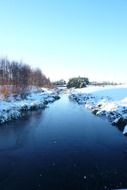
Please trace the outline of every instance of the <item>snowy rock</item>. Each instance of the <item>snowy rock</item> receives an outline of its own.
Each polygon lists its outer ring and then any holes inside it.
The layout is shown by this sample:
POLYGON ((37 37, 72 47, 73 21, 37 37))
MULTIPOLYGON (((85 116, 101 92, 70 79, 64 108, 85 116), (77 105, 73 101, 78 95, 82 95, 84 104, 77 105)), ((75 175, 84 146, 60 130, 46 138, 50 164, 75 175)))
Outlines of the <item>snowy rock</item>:
POLYGON ((127 124, 127 119, 123 118, 124 117, 120 117, 116 119, 111 123, 116 126, 122 131, 124 130, 124 128, 127 124))
POLYGON ((126 137, 127 135, 127 125, 126 125, 123 131, 123 133, 126 137))
POLYGON ((7 100, 1 100, 0 103, 0 124, 4 123, 13 119, 16 119, 23 116, 27 111, 34 111, 38 109, 42 109, 45 108, 48 103, 54 102, 54 101, 59 99, 60 98, 57 93, 56 93, 53 91, 46 90, 42 90, 37 92, 37 91, 25 94, 25 95, 22 100, 21 96, 17 96, 15 97, 11 95, 7 100))
POLYGON ((59 100, 60 98, 60 96, 56 95, 53 96, 55 100, 59 100))
POLYGON ((99 110, 95 108, 96 109, 92 109, 92 112, 95 116, 99 110))
POLYGON ((124 128, 127 124, 127 86, 125 85, 121 85, 117 86, 111 86, 103 87, 88 86, 87 88, 81 89, 75 89, 70 96, 71 99, 75 101, 79 104, 84 104, 86 108, 90 109, 92 113, 100 117, 103 117, 108 119, 111 123, 117 127, 122 131, 124 130, 124 128))
POLYGON ((99 116, 103 116, 103 117, 107 115, 107 112, 104 110, 99 110, 96 115, 99 116))

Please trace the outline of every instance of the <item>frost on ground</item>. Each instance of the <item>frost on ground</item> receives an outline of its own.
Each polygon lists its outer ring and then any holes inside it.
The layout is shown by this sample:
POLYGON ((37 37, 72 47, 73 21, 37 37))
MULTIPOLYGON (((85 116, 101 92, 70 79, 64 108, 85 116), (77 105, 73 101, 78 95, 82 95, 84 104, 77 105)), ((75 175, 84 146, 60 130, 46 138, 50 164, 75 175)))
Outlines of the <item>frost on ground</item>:
POLYGON ((123 85, 118 85, 120 86, 110 86, 102 87, 90 86, 86 88, 80 89, 74 89, 71 91, 70 98, 74 100, 80 104, 84 104, 86 108, 90 109, 92 112, 94 114, 108 119, 112 124, 113 125, 117 126, 123 133, 125 136, 127 133, 127 86, 123 85))
POLYGON ((10 120, 19 118, 20 117, 27 111, 31 110, 36 110, 40 108, 45 108, 47 104, 53 102, 58 99, 60 98, 56 92, 52 90, 53 91, 50 91, 46 89, 42 89, 41 91, 33 91, 27 94, 25 98, 24 99, 20 96, 16 96, 16 97, 12 95, 5 100, 0 99, 0 124, 6 122, 10 120))

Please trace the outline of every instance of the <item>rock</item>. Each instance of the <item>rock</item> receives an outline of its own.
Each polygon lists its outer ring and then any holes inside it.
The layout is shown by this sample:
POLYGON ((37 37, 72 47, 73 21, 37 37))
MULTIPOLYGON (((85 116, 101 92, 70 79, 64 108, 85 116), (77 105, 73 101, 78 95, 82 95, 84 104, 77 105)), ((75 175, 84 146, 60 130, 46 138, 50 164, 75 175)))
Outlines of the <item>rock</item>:
POLYGON ((47 105, 48 103, 48 101, 46 100, 44 100, 44 104, 47 105))
POLYGON ((92 109, 92 112, 95 116, 99 110, 95 108, 96 109, 92 109))
POLYGON ((127 135, 127 124, 124 128, 123 133, 126 137, 127 135))
POLYGON ((28 106, 26 105, 25 105, 21 107, 20 110, 21 111, 27 111, 28 110, 28 106))
POLYGON ((35 104, 31 106, 30 109, 32 111, 39 109, 39 106, 38 106, 35 104))
POLYGON ((100 108, 102 105, 103 104, 100 104, 96 105, 100 108))
POLYGON ((99 109, 96 115, 99 116, 104 117, 108 114, 107 113, 105 110, 101 111, 99 109))
POLYGON ((116 119, 112 122, 112 125, 116 126, 120 129, 119 130, 123 131, 125 126, 127 125, 127 119, 122 117, 120 117, 116 119))
POLYGON ((108 113, 113 116, 115 115, 115 112, 111 111, 108 113))
POLYGON ((60 96, 56 95, 54 96, 55 100, 61 99, 60 98, 60 96))
POLYGON ((109 112, 107 118, 108 116, 109 121, 113 122, 116 118, 117 117, 118 117, 117 113, 113 111, 111 111, 109 112))
POLYGON ((127 113, 127 109, 125 108, 121 111, 125 114, 127 113))

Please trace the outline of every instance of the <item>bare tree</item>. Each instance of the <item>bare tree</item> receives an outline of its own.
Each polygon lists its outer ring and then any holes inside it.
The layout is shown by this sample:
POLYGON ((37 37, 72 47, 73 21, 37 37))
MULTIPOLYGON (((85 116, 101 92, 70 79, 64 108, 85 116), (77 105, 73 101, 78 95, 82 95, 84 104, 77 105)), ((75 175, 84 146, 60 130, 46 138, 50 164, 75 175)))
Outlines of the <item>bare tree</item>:
POLYGON ((31 69, 31 67, 27 64, 20 62, 12 61, 10 62, 9 60, 5 59, 0 59, 0 84, 4 92, 6 87, 6 92, 7 90, 10 94, 9 89, 11 85, 12 92, 18 94, 18 93, 22 93, 26 92, 29 88, 31 86, 41 87, 46 86, 50 86, 51 84, 50 80, 45 76, 39 68, 37 69, 31 69))

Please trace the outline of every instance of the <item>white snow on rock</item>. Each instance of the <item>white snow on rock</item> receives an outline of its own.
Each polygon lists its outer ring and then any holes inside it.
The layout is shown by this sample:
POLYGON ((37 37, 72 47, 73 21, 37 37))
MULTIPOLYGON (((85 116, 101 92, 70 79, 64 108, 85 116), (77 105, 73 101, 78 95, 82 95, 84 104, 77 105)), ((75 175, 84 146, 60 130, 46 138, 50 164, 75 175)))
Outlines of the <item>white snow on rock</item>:
POLYGON ((126 125, 123 132, 124 135, 127 135, 127 125, 126 125))
POLYGON ((79 89, 75 89, 71 90, 70 98, 74 99, 76 101, 80 104, 84 104, 86 108, 90 109, 95 115, 102 116, 108 118, 112 123, 114 125, 119 126, 117 127, 121 129, 119 130, 124 130, 124 128, 127 123, 127 85, 119 85, 117 86, 107 86, 103 87, 91 86, 86 87, 88 88, 79 89))
POLYGON ((36 110, 40 108, 45 108, 47 104, 53 102, 58 99, 59 99, 59 97, 57 93, 54 92, 56 91, 50 90, 50 91, 46 89, 46 90, 41 91, 37 91, 31 92, 23 99, 19 96, 18 96, 15 98, 11 95, 8 99, 4 100, 0 99, 0 123, 3 123, 13 119, 16 119, 22 116, 25 111, 34 110, 36 110))

